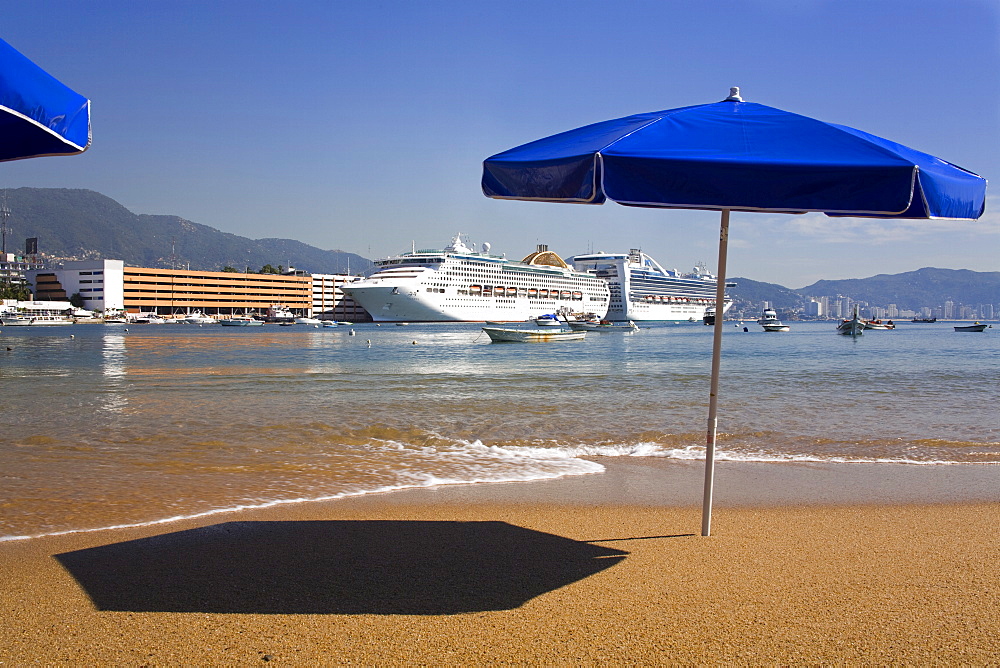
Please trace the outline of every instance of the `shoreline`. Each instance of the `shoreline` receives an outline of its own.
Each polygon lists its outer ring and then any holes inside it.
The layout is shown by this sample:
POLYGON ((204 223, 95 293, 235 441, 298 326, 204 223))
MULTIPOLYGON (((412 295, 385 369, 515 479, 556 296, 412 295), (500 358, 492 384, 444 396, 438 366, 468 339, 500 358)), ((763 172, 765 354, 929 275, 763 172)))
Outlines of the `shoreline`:
MULTIPOLYGON (((601 463, 605 471, 534 480, 457 483, 350 493, 343 496, 267 501, 257 505, 212 509, 172 517, 112 526, 57 530, 53 532, 0 538, 0 545, 55 537, 162 528, 165 532, 175 525, 227 520, 230 515, 292 509, 303 505, 375 501, 379 503, 489 503, 494 502, 587 505, 603 504, 701 508, 705 461, 644 457, 617 457, 585 456, 580 458, 601 463)), ((900 505, 983 502, 1000 502, 996 481, 1000 474, 999 464, 910 464, 877 462, 758 462, 717 460, 715 471, 714 507, 735 506, 790 506, 885 504, 900 505)))
POLYGON ((1000 581, 993 567, 1000 556, 1000 497, 985 487, 1000 471, 985 466, 897 471, 794 465, 794 469, 719 462, 712 538, 699 537, 702 463, 615 462, 606 473, 545 481, 416 489, 330 501, 293 504, 142 527, 0 542, 0 600, 6 622, 0 626, 0 665, 37 662, 229 665, 273 660, 298 665, 341 663, 521 664, 834 662, 987 664, 996 661, 995 629, 1000 627, 1000 581), (817 499, 805 504, 801 496, 810 489, 817 499))

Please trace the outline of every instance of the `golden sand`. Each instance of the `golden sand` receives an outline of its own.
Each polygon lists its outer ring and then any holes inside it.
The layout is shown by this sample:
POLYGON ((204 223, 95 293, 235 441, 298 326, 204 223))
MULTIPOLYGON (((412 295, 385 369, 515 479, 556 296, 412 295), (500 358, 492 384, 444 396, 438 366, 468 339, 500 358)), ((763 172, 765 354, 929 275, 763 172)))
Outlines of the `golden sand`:
POLYGON ((700 509, 516 503, 391 504, 375 498, 221 515, 201 521, 0 543, 0 664, 155 665, 337 664, 394 665, 520 664, 525 665, 666 664, 997 664, 1000 653, 1000 503, 715 509, 712 538, 699 537, 700 509))

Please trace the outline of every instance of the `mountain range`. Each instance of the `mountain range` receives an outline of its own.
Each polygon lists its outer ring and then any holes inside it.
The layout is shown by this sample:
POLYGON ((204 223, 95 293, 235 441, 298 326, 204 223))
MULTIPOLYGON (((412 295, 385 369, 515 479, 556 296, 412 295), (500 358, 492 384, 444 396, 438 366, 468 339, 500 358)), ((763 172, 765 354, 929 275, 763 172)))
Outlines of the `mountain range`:
MULTIPOLYGON (((175 216, 136 214, 109 197, 93 191, 78 189, 20 188, 4 190, 9 211, 7 250, 21 249, 24 238, 38 237, 39 252, 49 261, 77 259, 121 259, 128 265, 150 267, 186 267, 197 270, 220 270, 226 267, 256 270, 266 265, 292 267, 312 273, 370 273, 374 263, 361 256, 339 250, 323 250, 291 239, 273 238, 255 240, 225 232, 175 216)), ((959 304, 1000 304, 1000 273, 932 268, 928 267, 905 273, 857 279, 823 280, 797 290, 740 277, 730 279, 738 285, 729 291, 736 301, 756 306, 767 300, 780 310, 800 307, 811 297, 844 295, 854 300, 879 305, 895 304, 901 309, 915 310, 925 306, 938 306, 949 300, 959 304)))
POLYGON ((22 250, 25 238, 38 238, 38 251, 46 260, 119 259, 132 266, 163 268, 184 267, 196 270, 218 271, 228 266, 240 270, 258 270, 265 265, 292 267, 314 273, 369 273, 373 262, 358 255, 340 250, 324 250, 288 238, 252 239, 228 233, 175 216, 135 214, 113 199, 94 191, 78 189, 18 188, 5 190, 7 207, 10 211, 6 246, 8 251, 22 250))

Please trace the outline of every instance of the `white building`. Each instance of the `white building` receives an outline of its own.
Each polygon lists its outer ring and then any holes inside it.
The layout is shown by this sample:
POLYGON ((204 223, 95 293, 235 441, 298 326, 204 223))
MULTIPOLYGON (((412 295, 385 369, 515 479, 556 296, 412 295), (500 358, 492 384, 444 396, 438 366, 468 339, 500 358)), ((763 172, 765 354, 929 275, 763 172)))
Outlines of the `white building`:
POLYGON ((120 260, 94 260, 90 261, 66 261, 59 268, 47 269, 37 269, 26 272, 28 280, 36 294, 45 293, 48 299, 68 300, 75 294, 79 294, 83 301, 83 308, 100 313, 109 310, 124 311, 124 262, 120 260))

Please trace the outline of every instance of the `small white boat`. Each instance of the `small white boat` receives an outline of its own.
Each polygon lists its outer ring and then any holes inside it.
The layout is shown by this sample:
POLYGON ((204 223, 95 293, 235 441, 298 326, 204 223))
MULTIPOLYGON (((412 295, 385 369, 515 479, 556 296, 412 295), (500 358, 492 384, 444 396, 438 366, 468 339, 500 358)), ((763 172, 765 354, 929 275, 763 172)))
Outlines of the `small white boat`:
POLYGON ((865 330, 891 330, 895 329, 895 325, 892 320, 889 320, 884 323, 880 320, 876 319, 877 320, 865 321, 865 330))
POLYGON ((248 316, 233 316, 227 319, 224 319, 219 322, 222 326, 235 326, 239 327, 256 326, 262 326, 264 321, 256 320, 248 316))
POLYGON ((307 317, 294 317, 294 324, 319 325, 323 324, 323 321, 315 318, 307 317))
POLYGON ((761 325, 765 332, 785 332, 790 331, 790 327, 784 324, 777 318, 776 312, 773 308, 768 308, 763 311, 762 317, 757 322, 761 325))
POLYGON ((200 311, 194 311, 177 319, 179 322, 187 324, 215 324, 217 321, 213 318, 204 314, 200 311))
POLYGON ((545 314, 534 318, 534 322, 537 326, 546 327, 560 327, 563 323, 557 314, 553 313, 551 314, 545 314))
POLYGON ((487 333, 492 342, 545 342, 563 340, 581 340, 585 338, 587 331, 579 331, 560 329, 523 329, 492 327, 482 327, 483 331, 487 333))
POLYGON ((337 327, 341 324, 335 321, 323 321, 322 327, 327 328, 335 328, 337 327))
POLYGON ((132 324, 164 324, 168 321, 154 313, 140 313, 133 317, 128 321, 132 324))
POLYGON ((972 325, 954 326, 954 330, 957 332, 982 332, 989 326, 987 325, 976 322, 972 325))

